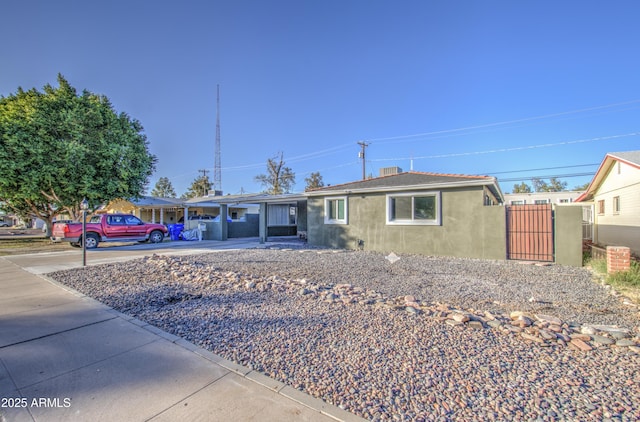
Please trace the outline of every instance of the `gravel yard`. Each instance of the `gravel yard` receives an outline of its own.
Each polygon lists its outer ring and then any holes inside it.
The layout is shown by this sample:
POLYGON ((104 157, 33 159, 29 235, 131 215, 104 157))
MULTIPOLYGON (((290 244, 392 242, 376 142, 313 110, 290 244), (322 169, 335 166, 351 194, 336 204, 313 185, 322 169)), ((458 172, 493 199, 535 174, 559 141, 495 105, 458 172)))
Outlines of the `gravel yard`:
POLYGON ((155 256, 128 262, 53 273, 49 276, 114 308, 184 338, 226 358, 262 372, 274 378, 370 420, 640 420, 640 360, 638 307, 626 304, 592 279, 588 270, 559 266, 525 265, 513 262, 402 255, 393 263, 382 254, 311 249, 256 249, 180 257, 155 256))

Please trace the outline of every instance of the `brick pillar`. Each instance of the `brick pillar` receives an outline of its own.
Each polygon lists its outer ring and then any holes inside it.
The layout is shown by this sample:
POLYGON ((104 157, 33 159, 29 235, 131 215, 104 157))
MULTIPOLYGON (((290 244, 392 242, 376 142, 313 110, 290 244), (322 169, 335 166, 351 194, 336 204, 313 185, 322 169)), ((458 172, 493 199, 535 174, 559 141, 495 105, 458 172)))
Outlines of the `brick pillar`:
POLYGON ((612 273, 620 271, 626 271, 630 269, 630 247, 609 246, 608 245, 606 249, 607 253, 607 265, 608 273, 612 273))

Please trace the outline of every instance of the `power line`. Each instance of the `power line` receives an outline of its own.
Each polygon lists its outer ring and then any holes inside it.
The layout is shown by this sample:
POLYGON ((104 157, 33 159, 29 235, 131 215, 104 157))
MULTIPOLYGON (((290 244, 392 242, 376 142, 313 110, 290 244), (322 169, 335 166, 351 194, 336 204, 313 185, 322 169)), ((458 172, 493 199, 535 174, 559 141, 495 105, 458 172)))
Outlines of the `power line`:
POLYGON ((370 142, 383 143, 391 142, 395 140, 443 134, 448 133, 465 131, 506 125, 516 123, 538 120, 567 115, 608 108, 631 104, 640 103, 640 99, 638 100, 634 100, 587 108, 543 115, 512 120, 485 124, 444 130, 407 135, 369 139, 370 142))
MULTIPOLYGON (((414 156, 402 158, 369 159, 370 162, 395 161, 422 159, 447 158, 451 157, 476 155, 515 151, 575 144, 600 141, 640 135, 640 132, 631 132, 631 133, 598 137, 593 138, 544 144, 480 151, 444 154, 427 156, 414 156)), ((496 172, 484 172, 484 174, 504 174, 529 171, 536 171, 565 168, 570 168, 575 166, 564 166, 555 168, 546 168, 523 170, 496 172)), ((321 154, 341 149, 346 146, 339 146, 295 157, 300 159, 308 157, 313 157, 317 154, 321 154)), ((264 162, 259 164, 230 167, 225 167, 225 169, 233 170, 238 169, 245 169, 264 166, 264 162)), ((351 160, 350 162, 321 169, 318 171, 324 171, 336 168, 350 166, 355 163, 351 160)), ((593 175, 593 173, 582 173, 569 176, 567 177, 576 177, 593 175)), ((574 167, 596 165, 600 164, 581 164, 574 167)), ((520 180, 527 180, 526 177, 521 179, 506 179, 503 181, 520 180)))
POLYGON ((632 132, 625 134, 615 135, 585 139, 555 143, 542 144, 519 147, 503 148, 491 150, 456 153, 454 153, 415 157, 391 158, 373 159, 369 161, 398 161, 412 159, 422 159, 445 158, 487 154, 503 152, 509 152, 534 149, 576 144, 606 140, 632 136, 636 136, 640 135, 640 132, 632 132))
POLYGON ((546 179, 555 178, 559 179, 562 178, 583 177, 588 176, 592 177, 596 172, 586 172, 584 173, 575 173, 555 175, 535 176, 529 176, 517 178, 500 179, 498 180, 500 183, 505 182, 522 181, 526 180, 541 179, 546 179))
MULTIPOLYGON (((404 135, 391 137, 375 138, 370 138, 367 142, 379 144, 390 142, 394 140, 452 133, 506 125, 516 123, 546 119, 561 116, 616 107, 626 105, 640 103, 640 99, 592 107, 542 115, 506 121, 443 130, 430 132, 426 132, 410 135, 404 135)), ((346 143, 337 146, 288 158, 286 162, 291 163, 309 160, 332 154, 341 150, 349 148, 354 144, 346 143)), ((265 162, 248 164, 224 167, 224 171, 243 170, 263 167, 265 162)), ((443 156, 413 157, 417 159, 426 158, 441 158, 453 155, 447 155, 443 156)), ((384 159, 368 160, 371 161, 383 161, 384 159)), ((387 160, 398 160, 396 159, 386 159, 387 160)))
MULTIPOLYGON (((493 127, 504 126, 509 124, 540 120, 556 117, 615 107, 640 103, 640 99, 592 107, 519 119, 451 129, 407 135, 368 139, 369 142, 379 144, 401 139, 415 138, 422 136, 427 136, 460 132, 493 127)), ((403 158, 375 159, 370 161, 383 161, 417 159, 442 158, 484 154, 513 151, 556 146, 611 139, 628 136, 637 136, 640 132, 633 132, 633 133, 558 143, 509 148, 461 153, 403 158)), ((296 162, 309 160, 332 154, 344 149, 351 148, 353 144, 350 142, 333 147, 296 156, 289 158, 287 162, 296 162)), ((265 162, 225 167, 222 169, 226 171, 241 170, 264 167, 265 162)), ((333 166, 321 170, 331 169, 341 167, 351 166, 354 162, 347 163, 333 166)), ((173 177, 183 177, 194 173, 184 173, 173 177)), ((615 110, 611 112, 617 112, 621 110, 615 110)))
MULTIPOLYGON (((636 104, 640 103, 640 99, 592 107, 542 115, 506 121, 442 130, 440 131, 426 132, 410 135, 405 135, 390 137, 372 138, 367 141, 373 143, 380 144, 399 139, 459 132, 471 130, 505 125, 515 123, 530 121, 539 120, 566 115, 575 114, 632 104, 636 104)), ((352 147, 353 143, 349 142, 333 147, 287 158, 287 163, 292 163, 300 161, 305 161, 324 156, 352 147)), ((244 164, 224 167, 223 170, 230 171, 264 167, 265 162, 250 164, 244 164)), ((417 159, 423 157, 413 157, 417 159)))
MULTIPOLYGON (((303 161, 307 161, 331 154, 340 150, 345 149, 348 147, 350 148, 354 145, 350 143, 318 151, 300 155, 287 158, 286 160, 287 164, 292 163, 303 161)), ((229 166, 222 168, 226 171, 240 170, 244 170, 254 168, 261 168, 265 166, 266 160, 265 162, 250 164, 233 166, 229 166)))
POLYGON ((540 168, 531 169, 515 170, 510 171, 490 172, 482 172, 482 174, 489 174, 493 175, 498 174, 506 174, 523 172, 534 171, 553 170, 558 169, 571 168, 582 167, 597 166, 601 163, 594 163, 592 164, 584 164, 565 166, 552 167, 540 168))

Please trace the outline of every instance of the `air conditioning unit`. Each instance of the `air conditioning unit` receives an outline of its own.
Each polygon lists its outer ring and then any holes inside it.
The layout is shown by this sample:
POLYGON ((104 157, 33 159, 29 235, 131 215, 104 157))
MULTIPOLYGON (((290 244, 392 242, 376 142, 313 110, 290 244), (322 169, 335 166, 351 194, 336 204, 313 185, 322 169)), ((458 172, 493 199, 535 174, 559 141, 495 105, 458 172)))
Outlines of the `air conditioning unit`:
POLYGON ((397 166, 392 167, 380 168, 380 176, 385 176, 397 174, 402 173, 402 169, 397 166))

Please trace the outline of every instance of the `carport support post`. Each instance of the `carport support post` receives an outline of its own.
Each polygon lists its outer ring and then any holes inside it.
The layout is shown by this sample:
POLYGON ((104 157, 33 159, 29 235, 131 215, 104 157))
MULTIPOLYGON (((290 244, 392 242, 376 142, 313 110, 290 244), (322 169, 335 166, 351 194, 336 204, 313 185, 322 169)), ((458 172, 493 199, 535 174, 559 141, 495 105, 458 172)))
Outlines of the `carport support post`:
POLYGON ((265 243, 267 240, 267 204, 263 202, 264 203, 260 203, 259 216, 259 239, 261 244, 265 243))
POLYGON ((228 223, 227 219, 228 209, 228 205, 226 204, 220 204, 220 214, 221 234, 221 238, 220 240, 226 241, 228 238, 228 223))

